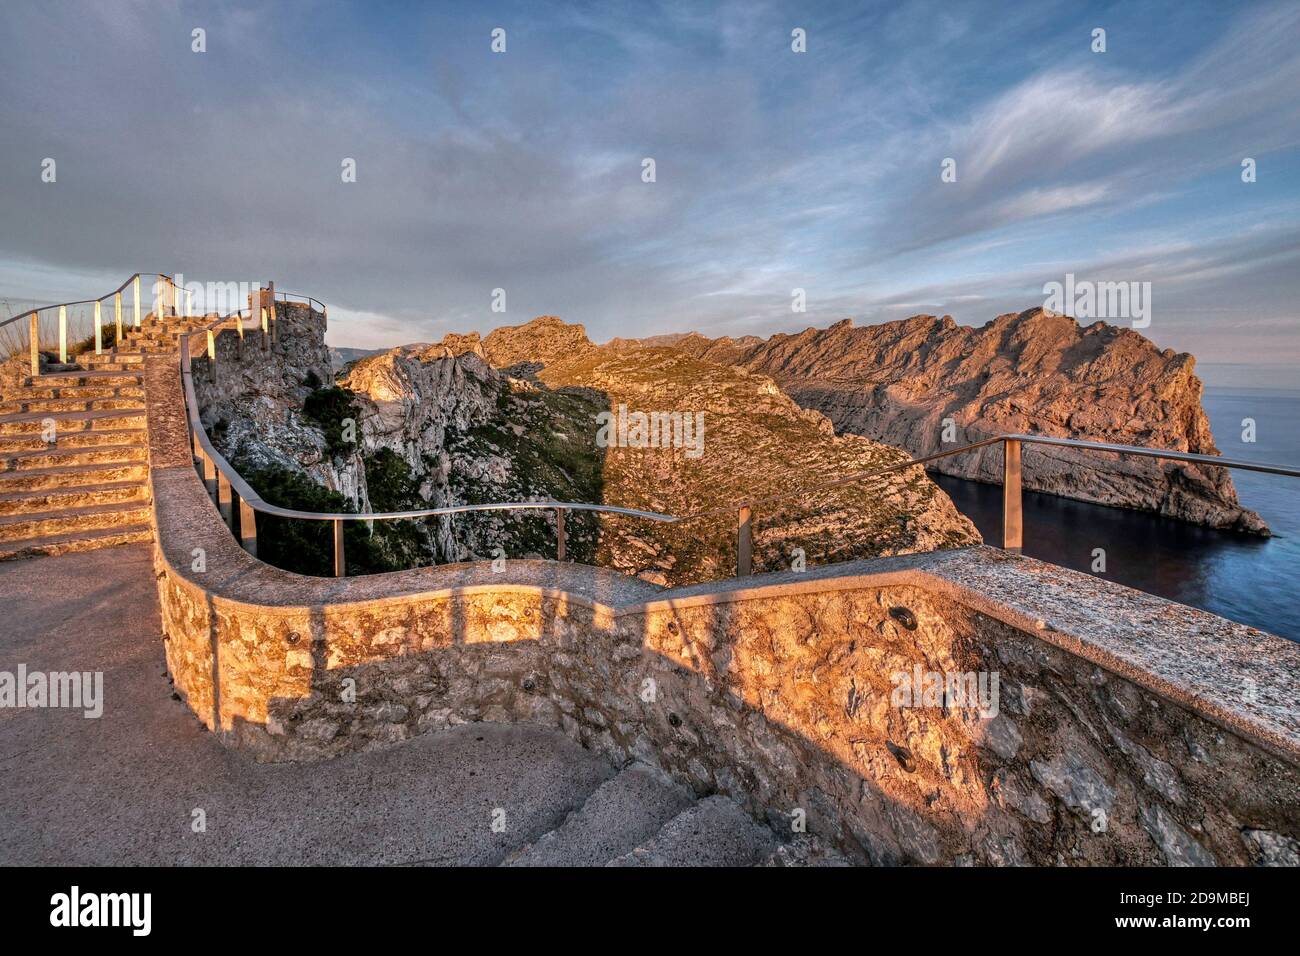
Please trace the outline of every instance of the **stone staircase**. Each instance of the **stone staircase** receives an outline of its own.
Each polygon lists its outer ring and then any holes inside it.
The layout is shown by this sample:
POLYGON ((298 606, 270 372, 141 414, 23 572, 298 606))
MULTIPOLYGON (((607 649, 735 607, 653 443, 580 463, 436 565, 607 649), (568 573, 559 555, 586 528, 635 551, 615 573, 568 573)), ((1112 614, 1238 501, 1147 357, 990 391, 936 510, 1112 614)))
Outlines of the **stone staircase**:
POLYGON ((560 826, 508 856, 500 865, 533 867, 572 866, 658 867, 677 866, 825 866, 848 865, 847 860, 815 839, 803 837, 783 844, 771 829, 756 822, 729 798, 716 795, 697 800, 689 790, 671 781, 665 773, 645 764, 633 763, 600 785, 560 826))
POLYGON ((151 539, 143 367, 145 354, 176 350, 180 335, 209 321, 211 317, 150 316, 139 327, 125 332, 122 340, 99 356, 88 352, 75 357, 75 364, 49 367, 39 378, 25 377, 18 389, 0 399, 0 560, 82 551, 151 539))

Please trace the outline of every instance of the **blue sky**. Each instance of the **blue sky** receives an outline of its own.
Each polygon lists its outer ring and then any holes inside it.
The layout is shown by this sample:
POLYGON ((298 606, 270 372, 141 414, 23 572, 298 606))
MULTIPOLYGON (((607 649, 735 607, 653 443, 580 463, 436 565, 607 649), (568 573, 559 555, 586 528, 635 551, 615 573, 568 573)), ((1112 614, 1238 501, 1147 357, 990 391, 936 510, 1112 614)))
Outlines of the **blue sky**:
POLYGON ((585 324, 594 339, 695 329, 712 335, 769 334, 853 317, 859 324, 936 312, 972 324, 1043 303, 1042 284, 1065 277, 1152 282, 1151 338, 1211 365, 1254 367, 1273 384, 1295 383, 1300 342, 1300 5, 1197 3, 615 4, 75 3, 11 1, 0 10, 0 296, 12 309, 109 290, 130 272, 164 270, 219 282, 267 278, 330 303, 334 344, 384 346, 555 314, 585 324), (58 160, 58 182, 40 182, 42 158, 58 160), (1257 160, 1258 182, 1241 183, 1241 158, 1257 160), (791 313, 792 289, 806 289, 807 314, 791 313), (943 158, 957 160, 957 183, 940 182, 943 158), (807 30, 807 53, 790 51, 793 28, 807 30), (357 182, 341 182, 342 158, 357 160, 357 182), (207 30, 207 53, 191 52, 193 28, 207 30), (491 53, 490 32, 506 29, 506 53, 491 53), (507 313, 491 312, 492 289, 505 288, 507 313), (641 182, 643 158, 655 159, 657 182, 641 182), (1106 29, 1106 53, 1090 50, 1095 27, 1106 29))

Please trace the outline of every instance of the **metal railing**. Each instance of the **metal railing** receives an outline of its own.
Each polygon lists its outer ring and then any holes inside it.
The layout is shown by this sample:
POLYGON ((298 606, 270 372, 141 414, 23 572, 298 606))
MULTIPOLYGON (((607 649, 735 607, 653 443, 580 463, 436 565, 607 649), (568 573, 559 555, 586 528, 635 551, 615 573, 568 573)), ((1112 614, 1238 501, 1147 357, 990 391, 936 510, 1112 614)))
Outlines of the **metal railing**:
POLYGON ((311 296, 278 290, 274 290, 275 297, 282 301, 288 302, 291 300, 296 300, 314 307, 324 315, 327 315, 327 310, 323 303, 311 296))
MULTIPOLYGON (((237 532, 242 546, 253 556, 257 555, 256 513, 282 518, 331 522, 333 534, 333 566, 336 577, 347 574, 343 530, 345 522, 403 520, 485 511, 550 510, 556 512, 557 560, 566 560, 565 514, 569 511, 603 512, 661 522, 677 521, 670 515, 610 505, 548 501, 528 501, 449 506, 398 512, 337 513, 307 512, 284 508, 265 501, 238 473, 212 444, 201 422, 193 378, 191 338, 204 334, 210 375, 215 383, 217 375, 217 335, 226 324, 239 330, 242 355, 243 320, 241 311, 217 320, 182 336, 180 352, 182 379, 192 451, 196 467, 221 516, 233 533, 237 532)), ((266 349, 275 337, 273 318, 269 329, 264 313, 261 334, 262 346, 266 349)))
POLYGON ((136 273, 114 290, 101 297, 36 307, 0 322, 0 361, 24 352, 30 356, 30 373, 34 378, 40 375, 40 356, 42 351, 57 351, 59 364, 69 364, 69 358, 92 349, 97 356, 105 353, 105 325, 113 332, 113 343, 121 342, 126 328, 140 329, 146 313, 142 311, 142 279, 150 278, 151 313, 158 316, 191 314, 192 295, 189 290, 178 287, 172 276, 159 273, 136 273))
MULTIPOLYGON (((216 379, 216 333, 223 324, 234 322, 243 338, 241 313, 235 313, 182 337, 181 368, 193 456, 198 471, 228 527, 235 533, 238 514, 238 533, 242 546, 256 557, 256 513, 297 520, 331 522, 333 526, 333 563, 335 576, 345 576, 344 522, 404 520, 482 511, 553 510, 556 514, 557 560, 566 560, 565 512, 570 511, 604 512, 662 523, 677 524, 725 514, 736 514, 737 575, 752 574, 754 513, 757 507, 806 497, 836 488, 869 480, 998 444, 1003 446, 1003 549, 1019 554, 1023 546, 1022 446, 1030 443, 1299 477, 1300 468, 1230 459, 1210 455, 1027 434, 999 435, 928 455, 908 458, 880 468, 848 474, 832 481, 732 503, 679 516, 616 506, 546 500, 451 506, 398 512, 368 513, 316 513, 283 508, 264 501, 213 446, 201 422, 193 380, 189 337, 206 333, 210 374, 216 379)), ((262 347, 274 339, 274 330, 268 330, 264 309, 262 328, 262 347)))

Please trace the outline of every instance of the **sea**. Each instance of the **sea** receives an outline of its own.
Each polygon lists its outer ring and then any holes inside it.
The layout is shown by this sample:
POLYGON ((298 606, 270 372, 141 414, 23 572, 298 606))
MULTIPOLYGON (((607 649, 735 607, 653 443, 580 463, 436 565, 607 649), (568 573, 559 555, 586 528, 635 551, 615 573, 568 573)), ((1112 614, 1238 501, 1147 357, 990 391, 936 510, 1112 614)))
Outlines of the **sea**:
MULTIPOLYGON (((1094 548, 1106 549, 1106 578, 1300 642, 1300 479, 1235 470, 1231 473, 1242 505, 1259 513, 1274 535, 1270 538, 1218 531, 1145 513, 1090 504, 1033 492, 1024 494, 1024 554, 1091 574, 1094 548)), ((1300 467, 1300 389, 1206 386, 1203 402, 1220 454, 1231 458, 1300 467), (1254 421, 1253 436, 1247 433, 1247 419, 1254 421)), ((935 474, 935 478, 991 544, 1001 541, 1001 487, 935 474)))

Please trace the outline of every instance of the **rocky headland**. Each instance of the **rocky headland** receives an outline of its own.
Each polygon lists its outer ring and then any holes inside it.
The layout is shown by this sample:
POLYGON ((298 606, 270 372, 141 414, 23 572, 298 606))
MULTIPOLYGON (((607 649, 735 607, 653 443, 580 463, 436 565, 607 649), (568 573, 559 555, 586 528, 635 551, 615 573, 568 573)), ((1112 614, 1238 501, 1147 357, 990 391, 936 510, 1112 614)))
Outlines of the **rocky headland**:
MULTIPOLYGON (((693 521, 672 524, 574 511, 566 519, 570 557, 666 584, 690 583, 734 574, 736 519, 731 503, 819 484, 828 476, 870 470, 907 459, 904 452, 858 435, 837 435, 825 415, 798 406, 765 376, 664 348, 611 349, 593 346, 582 327, 544 316, 523 326, 499 329, 488 335, 449 335, 437 343, 405 346, 350 362, 333 383, 322 328, 307 320, 284 329, 281 349, 257 358, 235 378, 201 389, 200 402, 216 444, 265 496, 280 493, 286 506, 305 495, 303 478, 360 511, 386 511, 507 501, 550 500, 609 504, 676 515, 724 509, 693 521), (636 412, 675 414, 687 421, 686 441, 642 444, 601 435, 602 414, 625 417, 636 412)), ((755 516, 755 568, 761 570, 959 546, 980 541, 973 526, 919 467, 871 481, 760 509, 755 516)), ((348 544, 358 571, 457 560, 554 555, 555 529, 552 511, 468 513, 395 524, 377 522, 368 539, 348 544)))
MULTIPOLYGON (((711 339, 693 333, 675 338, 670 347, 686 355, 741 368, 770 377, 801 406, 824 413, 841 433, 859 434, 923 456, 1002 433, 1029 433, 1214 455, 1218 453, 1201 401, 1202 388, 1192 355, 1160 349, 1136 331, 1097 322, 1083 326, 1070 317, 1037 309, 1000 316, 980 327, 959 326, 950 316, 923 316, 858 328, 848 319, 825 328, 761 338, 711 339)), ((1268 534, 1260 516, 1242 507, 1227 469, 1029 444, 1023 449, 1025 488, 1106 505, 1144 510, 1216 528, 1268 534)), ((1001 448, 994 446, 936 461, 931 467, 943 473, 989 482, 1001 481, 1001 448)))

